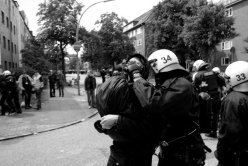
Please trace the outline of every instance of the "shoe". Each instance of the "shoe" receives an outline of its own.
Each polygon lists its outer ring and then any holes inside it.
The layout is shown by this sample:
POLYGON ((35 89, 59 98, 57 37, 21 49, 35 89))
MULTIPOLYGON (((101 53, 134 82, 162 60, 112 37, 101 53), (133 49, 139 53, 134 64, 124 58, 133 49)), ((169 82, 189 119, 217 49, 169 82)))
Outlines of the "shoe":
POLYGON ((215 138, 217 138, 217 133, 212 132, 210 133, 205 134, 205 136, 215 138))

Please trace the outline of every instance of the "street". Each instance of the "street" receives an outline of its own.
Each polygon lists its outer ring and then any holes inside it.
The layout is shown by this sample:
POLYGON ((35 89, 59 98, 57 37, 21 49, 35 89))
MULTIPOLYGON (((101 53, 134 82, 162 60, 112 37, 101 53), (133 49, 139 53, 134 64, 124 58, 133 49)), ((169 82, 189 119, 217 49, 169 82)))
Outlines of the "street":
MULTIPOLYGON (((109 147, 111 144, 111 139, 107 136, 103 134, 100 134, 94 129, 93 124, 98 118, 99 120, 99 115, 97 115, 84 122, 71 126, 57 130, 52 131, 22 138, 15 139, 6 141, 1 141, 0 144, 1 149, 0 154, 0 165, 3 166, 102 166, 106 165, 107 160, 109 155, 109 147)), ((208 155, 206 166, 214 166, 214 160, 212 159, 213 155, 208 155)), ((154 155, 153 166, 156 166, 157 159, 154 155)), ((208 141, 208 146, 211 147, 210 145, 214 146, 214 142, 208 141)))

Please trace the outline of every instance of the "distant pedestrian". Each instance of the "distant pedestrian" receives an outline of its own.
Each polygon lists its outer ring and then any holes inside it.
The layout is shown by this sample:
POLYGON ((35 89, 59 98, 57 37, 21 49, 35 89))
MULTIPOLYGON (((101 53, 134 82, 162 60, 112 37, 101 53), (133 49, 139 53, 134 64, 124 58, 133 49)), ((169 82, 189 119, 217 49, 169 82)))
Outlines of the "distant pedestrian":
POLYGON ((50 97, 55 97, 56 95, 55 96, 55 91, 56 77, 56 72, 52 70, 50 72, 49 78, 48 76, 49 81, 50 95, 50 97))
POLYGON ((64 86, 66 81, 64 76, 62 72, 60 71, 62 70, 58 70, 57 75, 57 87, 59 91, 59 97, 64 97, 64 86))
POLYGON ((217 146, 217 150, 215 152, 215 157, 219 160, 218 166, 248 166, 248 142, 247 144, 248 137, 248 121, 247 123, 248 115, 248 63, 244 61, 237 61, 230 64, 226 69, 225 73, 229 82, 231 88, 230 92, 224 99, 221 106, 221 117, 219 133, 217 146))
POLYGON ((33 86, 32 85, 33 81, 31 77, 25 72, 27 71, 24 71, 23 74, 20 75, 18 81, 19 88, 21 89, 21 93, 24 98, 25 104, 25 109, 29 109, 32 108, 30 103, 31 99, 32 91, 33 86))
POLYGON ((87 75, 84 82, 85 90, 87 94, 88 106, 89 104, 89 109, 92 108, 96 107, 95 106, 95 94, 96 84, 96 80, 94 76, 92 71, 90 69, 87 73, 87 75))
POLYGON ((36 95, 37 105, 37 110, 40 110, 41 108, 41 96, 42 90, 44 86, 43 79, 41 75, 37 72, 35 72, 35 74, 33 76, 34 86, 34 90, 36 95))
POLYGON ((100 72, 102 79, 102 83, 106 82, 105 81, 106 70, 103 68, 100 72))

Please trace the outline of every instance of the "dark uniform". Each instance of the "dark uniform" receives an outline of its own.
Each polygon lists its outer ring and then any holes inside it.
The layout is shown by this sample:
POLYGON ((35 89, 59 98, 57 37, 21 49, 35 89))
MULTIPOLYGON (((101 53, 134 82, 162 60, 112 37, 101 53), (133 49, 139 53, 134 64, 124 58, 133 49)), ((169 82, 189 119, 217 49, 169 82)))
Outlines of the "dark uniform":
POLYGON ((134 83, 134 90, 143 108, 151 111, 152 115, 158 123, 156 127, 161 135, 159 141, 161 150, 159 156, 159 162, 158 166, 174 166, 178 165, 183 166, 200 166, 204 165, 205 156, 204 143, 197 129, 197 124, 195 123, 198 119, 199 107, 198 97, 192 85, 189 81, 183 77, 187 75, 186 71, 178 71, 172 71, 168 73, 160 73, 159 79, 156 80, 156 83, 160 85, 158 89, 156 89, 148 84, 147 82, 141 79, 134 83))
POLYGON ((209 136, 213 137, 217 137, 217 131, 219 118, 219 114, 221 103, 221 87, 225 86, 225 80, 221 77, 213 72, 214 71, 209 71, 207 70, 207 66, 203 66, 197 73, 194 80, 194 84, 199 94, 202 92, 206 93, 209 97, 208 99, 204 99, 200 97, 200 117, 199 121, 200 127, 200 131, 203 133, 209 133, 209 136))
POLYGON ((6 75, 5 78, 4 87, 2 93, 2 97, 0 101, 0 105, 2 106, 2 110, 1 115, 5 115, 5 114, 8 109, 10 113, 11 112, 22 113, 22 112, 19 101, 19 94, 15 78, 11 75, 6 75), (7 104, 9 105, 6 105, 7 104))
POLYGON ((221 120, 219 133, 218 140, 217 149, 215 153, 216 157, 219 161, 219 166, 248 166, 248 122, 247 124, 248 116, 248 92, 243 93, 241 92, 231 91, 224 100, 221 109, 221 120))
POLYGON ((53 73, 48 77, 49 81, 50 93, 50 97, 55 97, 56 96, 55 92, 56 78, 57 80, 56 73, 55 72, 53 73))
MULTIPOLYGON (((128 77, 126 73, 122 73, 117 76, 113 76, 108 79, 102 84, 97 88, 96 106, 101 116, 111 114, 118 115, 117 124, 109 130, 101 129, 100 121, 96 122, 95 125, 98 130, 99 131, 109 135, 113 140, 113 145, 111 145, 110 150, 111 151, 107 166, 114 166, 118 165, 123 166, 151 166, 152 162, 152 157, 154 153, 157 143, 158 137, 155 126, 156 121, 152 119, 149 112, 142 108, 132 88, 132 81, 127 78, 128 77)), ((142 69, 139 70, 141 74, 146 80, 148 76, 149 66, 147 62, 142 55, 138 54, 130 56, 128 61, 132 61, 132 57, 138 59, 142 64, 142 69)))

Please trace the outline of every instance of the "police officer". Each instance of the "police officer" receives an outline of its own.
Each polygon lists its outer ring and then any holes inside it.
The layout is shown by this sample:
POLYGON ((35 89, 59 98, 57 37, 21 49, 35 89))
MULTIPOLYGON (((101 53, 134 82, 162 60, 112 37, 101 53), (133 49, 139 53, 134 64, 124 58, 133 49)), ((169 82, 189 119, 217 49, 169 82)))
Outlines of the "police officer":
POLYGON ((210 65, 202 60, 198 60, 194 62, 193 66, 196 72, 197 72, 194 77, 194 81, 193 82, 198 93, 199 93, 200 99, 200 117, 199 121, 200 125, 200 129, 202 133, 207 133, 206 136, 217 138, 217 132, 219 116, 219 112, 221 103, 221 93, 219 89, 223 86, 225 85, 225 81, 223 80, 210 69, 210 65))
POLYGON ((166 49, 162 49, 154 52, 149 56, 148 60, 155 74, 155 79, 157 87, 156 89, 145 81, 144 79, 137 79, 134 83, 133 88, 143 108, 150 110, 158 123, 156 127, 160 133, 159 144, 160 149, 158 166, 173 166, 177 165, 184 166, 203 166, 204 164, 205 156, 204 143, 198 131, 197 123, 199 110, 198 96, 190 82, 185 77, 189 74, 179 63, 177 56, 171 51, 166 49))
POLYGON ((1 115, 5 115, 5 114, 8 109, 12 109, 8 112, 10 113, 11 112, 22 113, 22 112, 19 101, 19 95, 17 86, 15 78, 12 76, 10 71, 7 70, 3 72, 3 73, 5 77, 5 82, 4 87, 2 93, 2 97, 0 103, 2 107, 2 110, 1 115), (7 103, 8 105, 8 106, 4 104, 7 103))
POLYGON ((248 162, 248 125, 247 121, 248 117, 248 62, 242 61, 236 61, 229 65, 226 69, 225 73, 228 79, 230 87, 231 87, 231 91, 226 97, 223 101, 221 109, 221 118, 220 127, 217 146, 217 150, 215 151, 215 155, 219 162, 219 166, 247 166, 248 162))
MULTIPOLYGON (((104 92, 108 90, 103 87, 110 87, 109 90, 112 91, 111 96, 105 101, 101 104, 106 104, 110 108, 106 111, 106 115, 102 117, 100 124, 105 131, 113 140, 113 145, 110 147, 111 151, 107 166, 114 166, 118 165, 123 166, 151 166, 152 162, 152 156, 154 152, 157 143, 156 130, 153 126, 152 119, 150 119, 149 112, 140 106, 140 104, 132 89, 132 85, 133 81, 136 77, 141 77, 147 80, 149 73, 149 65, 146 59, 142 55, 138 54, 134 54, 128 58, 127 62, 126 71, 128 73, 123 73, 124 75, 113 76, 107 80, 102 84, 98 87, 104 92)), ((107 93, 97 93, 97 107, 102 116, 101 110, 100 103, 101 105, 100 99, 105 96, 103 94, 107 95, 107 93)), ((96 92, 100 92, 99 88, 96 92)))

